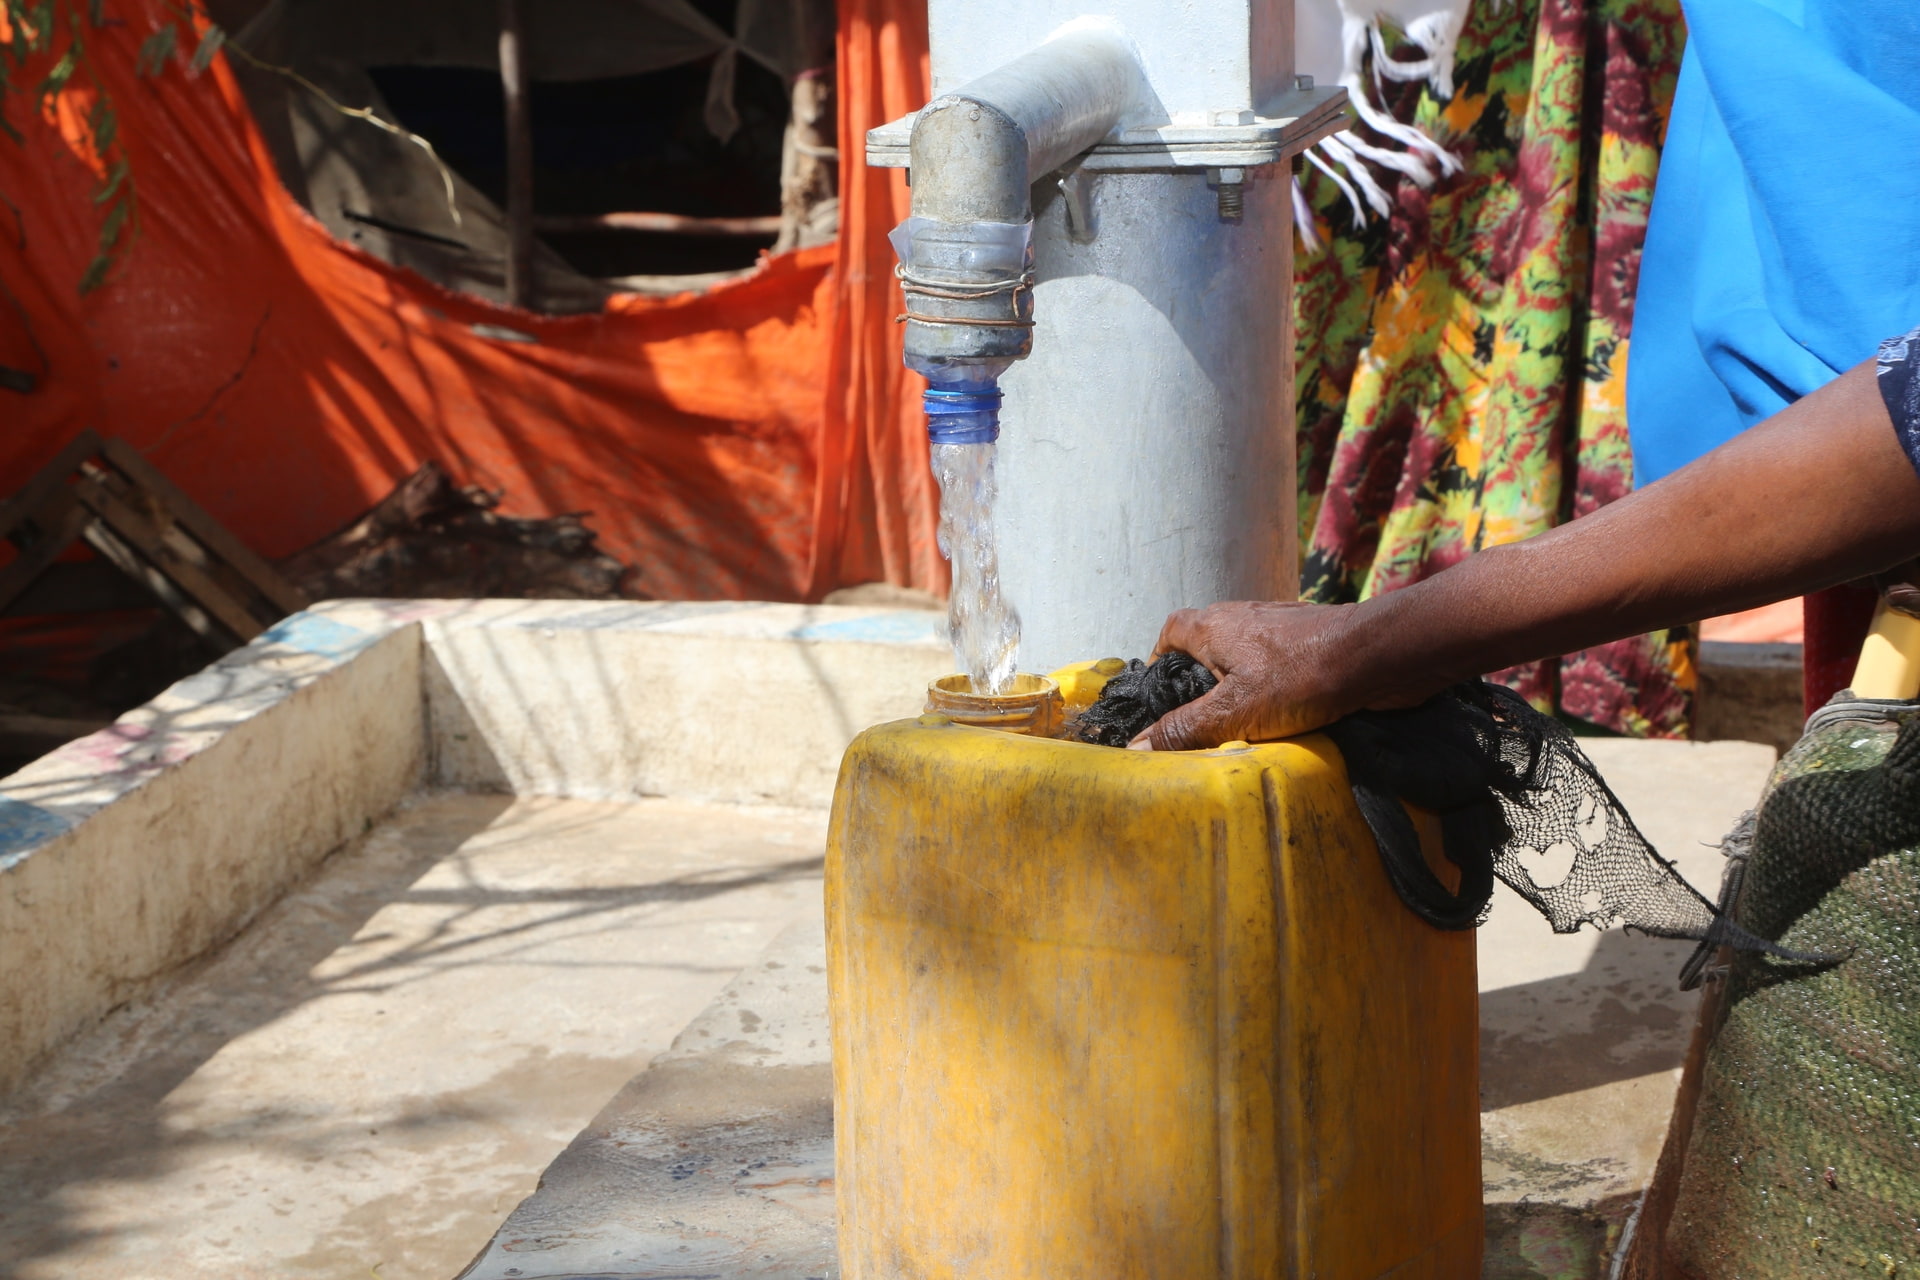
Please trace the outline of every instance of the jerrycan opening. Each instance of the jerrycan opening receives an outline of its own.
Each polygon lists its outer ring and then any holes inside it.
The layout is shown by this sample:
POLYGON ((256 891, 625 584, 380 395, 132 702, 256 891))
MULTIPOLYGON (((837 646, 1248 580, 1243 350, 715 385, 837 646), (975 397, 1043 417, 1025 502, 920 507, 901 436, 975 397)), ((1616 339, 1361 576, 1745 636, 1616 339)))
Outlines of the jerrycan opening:
POLYGON ((969 675, 959 673, 939 678, 929 683, 925 712, 943 715, 954 723, 1049 739, 1058 735, 1064 725, 1064 708, 1059 686, 1049 677, 1025 673, 1014 674, 1008 692, 997 695, 975 692, 969 675))
POLYGON ((1077 717, 1098 700, 1106 682, 1129 667, 1123 659, 1108 657, 1074 663, 1044 676, 1027 673, 1016 673, 1006 694, 994 695, 976 692, 968 674, 958 673, 930 681, 924 713, 944 716, 949 722, 1038 737, 1072 737, 1077 717))

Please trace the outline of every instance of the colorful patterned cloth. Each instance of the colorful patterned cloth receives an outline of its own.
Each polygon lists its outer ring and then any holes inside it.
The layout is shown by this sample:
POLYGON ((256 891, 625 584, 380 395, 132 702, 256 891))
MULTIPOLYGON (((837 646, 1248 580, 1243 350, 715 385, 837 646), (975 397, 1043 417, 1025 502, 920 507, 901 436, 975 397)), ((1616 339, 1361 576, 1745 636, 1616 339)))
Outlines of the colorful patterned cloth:
MULTIPOLYGON (((1526 538, 1626 494, 1634 481, 1624 413, 1626 353, 1639 261, 1664 128, 1685 38, 1677 0, 1523 0, 1506 7, 1480 0, 1461 35, 1452 101, 1438 102, 1421 85, 1387 86, 1401 119, 1412 119, 1462 158, 1465 170, 1424 190, 1402 178, 1392 187, 1393 217, 1353 230, 1351 211, 1335 185, 1310 169, 1303 179, 1326 250, 1299 258, 1296 300, 1303 599, 1350 601, 1414 583, 1482 548, 1526 538)), ((1684 735, 1693 676, 1691 628, 1682 628, 1516 669, 1501 676, 1537 704, 1622 733, 1684 735)))

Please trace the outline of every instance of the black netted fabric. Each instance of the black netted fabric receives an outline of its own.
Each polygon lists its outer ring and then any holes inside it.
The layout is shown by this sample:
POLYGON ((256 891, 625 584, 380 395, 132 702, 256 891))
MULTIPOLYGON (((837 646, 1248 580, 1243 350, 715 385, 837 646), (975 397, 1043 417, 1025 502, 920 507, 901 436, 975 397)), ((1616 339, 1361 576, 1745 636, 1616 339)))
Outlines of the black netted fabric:
POLYGON ((1084 710, 1071 727, 1072 736, 1080 741, 1123 748, 1137 735, 1170 711, 1205 694, 1217 683, 1208 668, 1186 654, 1175 651, 1163 655, 1150 665, 1139 659, 1130 660, 1124 669, 1108 679, 1096 703, 1084 710))
MULTIPOLYGON (((1649 845, 1567 729, 1503 686, 1475 681, 1461 683, 1414 709, 1353 714, 1323 730, 1341 750, 1360 811, 1374 834, 1387 874, 1404 903, 1420 917, 1441 928, 1472 928, 1486 918, 1495 875, 1540 911, 1558 933, 1619 923, 1650 934, 1770 950, 1770 945, 1732 926, 1649 845), (1451 889, 1428 867, 1407 804, 1439 814, 1445 854, 1458 870, 1460 883, 1451 889)), ((1151 667, 1135 662, 1080 719, 1080 739, 1122 746, 1168 711, 1213 687, 1213 676, 1185 654, 1166 654, 1151 667)))
POLYGON ((1832 1276, 1909 1276, 1920 1267, 1920 708, 1854 705, 1846 716, 1818 715, 1779 766, 1754 819, 1730 841, 1727 913, 1750 931, 1820 960, 1808 964, 1754 953, 1732 957, 1719 1003, 1723 1016, 1702 1061, 1699 1104, 1664 1251, 1673 1273, 1708 1280, 1742 1276, 1795 1280, 1832 1276))

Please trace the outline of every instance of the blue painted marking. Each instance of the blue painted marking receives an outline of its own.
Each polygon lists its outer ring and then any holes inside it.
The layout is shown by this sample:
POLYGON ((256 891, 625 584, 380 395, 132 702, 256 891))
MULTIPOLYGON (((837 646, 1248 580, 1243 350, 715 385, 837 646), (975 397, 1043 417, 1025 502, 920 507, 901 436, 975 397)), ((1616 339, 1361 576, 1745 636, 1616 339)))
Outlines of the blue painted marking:
POLYGON ((851 641, 900 644, 943 643, 946 639, 945 618, 929 610, 883 614, 810 625, 796 629, 792 634, 797 639, 851 641))
POLYGON ((305 612, 301 612, 284 619, 261 634, 258 641, 327 657, 345 657, 364 647, 375 638, 370 633, 323 616, 305 612))
POLYGON ((71 828, 71 821, 32 804, 0 796, 0 870, 6 870, 19 862, 26 851, 71 828))

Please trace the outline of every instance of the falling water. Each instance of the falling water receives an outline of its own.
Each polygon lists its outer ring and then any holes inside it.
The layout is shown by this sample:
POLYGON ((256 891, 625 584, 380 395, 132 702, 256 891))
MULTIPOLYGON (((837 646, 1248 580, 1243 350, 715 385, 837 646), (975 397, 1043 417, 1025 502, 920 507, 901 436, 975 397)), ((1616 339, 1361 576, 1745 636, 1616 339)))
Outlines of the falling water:
POLYGON ((1014 674, 1021 627, 1018 613, 1003 597, 993 519, 997 489, 995 477, 996 444, 933 444, 931 461, 941 494, 938 546, 953 568, 949 610, 949 633, 958 661, 971 680, 974 692, 997 695, 1007 693, 1014 674))

